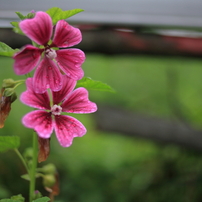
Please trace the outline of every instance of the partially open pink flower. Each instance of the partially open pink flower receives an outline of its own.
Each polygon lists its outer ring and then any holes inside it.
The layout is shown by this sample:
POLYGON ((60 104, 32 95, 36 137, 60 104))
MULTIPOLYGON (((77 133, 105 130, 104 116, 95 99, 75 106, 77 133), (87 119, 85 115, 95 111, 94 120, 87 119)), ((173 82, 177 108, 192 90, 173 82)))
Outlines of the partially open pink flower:
POLYGON ((31 45, 27 45, 19 52, 14 55, 14 70, 16 74, 21 75, 26 74, 31 71, 37 66, 34 76, 34 86, 35 92, 40 93, 45 92, 47 88, 51 88, 51 90, 56 91, 60 90, 62 86, 62 78, 61 72, 65 74, 69 77, 73 79, 78 80, 82 78, 84 74, 81 65, 85 59, 85 54, 79 49, 74 48, 64 49, 58 49, 61 48, 65 48, 73 46, 77 44, 82 40, 82 36, 80 30, 71 26, 64 20, 59 20, 53 29, 52 21, 51 17, 47 13, 39 11, 41 12, 36 12, 35 17, 31 19, 26 19, 20 22, 19 25, 22 31, 33 41, 43 47, 39 48, 31 45))
POLYGON ((66 147, 71 145, 74 137, 81 137, 86 133, 86 129, 81 122, 74 118, 70 116, 61 114, 62 112, 75 113, 92 113, 96 111, 97 107, 95 103, 89 101, 88 96, 88 92, 85 88, 81 87, 73 90, 76 84, 76 81, 63 76, 63 86, 61 90, 57 92, 52 91, 52 101, 50 102, 49 95, 47 91, 45 93, 39 94, 35 93, 32 78, 28 78, 26 81, 27 89, 26 91, 22 93, 20 98, 23 103, 31 107, 39 109, 34 111, 30 112, 23 117, 22 121, 25 126, 29 128, 33 128, 41 138, 50 138, 51 135, 54 129, 55 130, 56 136, 61 146, 66 147))

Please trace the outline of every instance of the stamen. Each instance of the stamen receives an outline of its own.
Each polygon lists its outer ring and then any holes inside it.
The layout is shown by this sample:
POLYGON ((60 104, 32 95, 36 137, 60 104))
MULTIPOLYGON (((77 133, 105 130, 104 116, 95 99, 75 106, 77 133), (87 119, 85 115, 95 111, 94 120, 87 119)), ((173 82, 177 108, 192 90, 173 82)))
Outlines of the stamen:
POLYGON ((56 51, 50 48, 46 49, 45 52, 46 56, 50 59, 54 59, 58 56, 57 55, 56 51))
POLYGON ((55 104, 55 105, 52 106, 51 111, 53 115, 60 115, 62 111, 62 107, 55 104))

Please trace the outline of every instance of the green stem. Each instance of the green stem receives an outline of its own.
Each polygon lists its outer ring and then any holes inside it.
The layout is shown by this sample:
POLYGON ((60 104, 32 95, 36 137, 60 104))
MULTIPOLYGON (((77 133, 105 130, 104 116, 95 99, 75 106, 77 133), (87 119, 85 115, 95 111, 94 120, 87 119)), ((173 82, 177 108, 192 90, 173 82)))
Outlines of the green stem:
POLYGON ((15 149, 14 150, 20 159, 26 169, 26 170, 29 175, 29 169, 23 157, 17 148, 15 149))
POLYGON ((32 202, 33 200, 33 199, 35 188, 36 171, 37 164, 38 144, 37 135, 34 131, 33 136, 33 154, 32 165, 30 175, 30 182, 29 197, 30 197, 29 200, 30 198, 29 202, 32 202))

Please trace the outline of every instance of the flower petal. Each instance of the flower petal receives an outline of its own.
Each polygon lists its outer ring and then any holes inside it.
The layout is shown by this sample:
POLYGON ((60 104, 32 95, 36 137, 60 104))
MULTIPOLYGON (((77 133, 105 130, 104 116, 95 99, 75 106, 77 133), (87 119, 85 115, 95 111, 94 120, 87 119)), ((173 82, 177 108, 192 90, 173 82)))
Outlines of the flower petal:
POLYGON ((52 34, 52 20, 50 16, 47 13, 43 12, 39 11, 41 12, 36 12, 36 14, 34 18, 30 19, 26 19, 20 22, 19 25, 23 32, 32 40, 38 44, 42 45, 46 45, 50 39, 52 34))
POLYGON ((93 102, 89 101, 88 96, 88 92, 85 88, 81 87, 73 91, 68 98, 64 101, 62 105, 61 104, 62 110, 63 112, 76 113, 92 113, 96 111, 97 109, 97 105, 93 102))
POLYGON ((73 79, 78 80, 79 80, 83 77, 84 73, 81 67, 81 66, 85 59, 85 55, 84 52, 78 49, 63 49, 57 51, 57 55, 56 60, 58 65, 67 76, 73 79))
POLYGON ((74 27, 70 25, 64 20, 61 20, 57 22, 55 29, 55 31, 52 45, 50 46, 56 46, 61 48, 74 46, 75 45, 81 42, 82 38, 82 37, 81 33, 79 29, 74 27))
POLYGON ((76 85, 76 80, 71 79, 69 78, 65 75, 63 75, 63 83, 62 88, 61 90, 56 92, 52 92, 53 100, 53 104, 58 104, 64 100, 66 96, 67 98, 68 94, 70 94, 70 91, 71 93, 76 85))
POLYGON ((36 93, 43 93, 45 92, 47 88, 49 88, 53 91, 59 91, 62 87, 62 76, 58 68, 54 62, 46 57, 40 62, 40 63, 37 68, 34 75, 33 81, 34 89, 36 93))
POLYGON ((39 109, 51 109, 50 104, 49 96, 47 92, 46 92, 42 94, 35 93, 33 85, 33 80, 32 78, 28 78, 26 81, 27 90, 21 94, 20 99, 23 103, 31 107, 39 109))
POLYGON ((72 143, 74 137, 79 137, 83 136, 86 132, 86 129, 82 123, 76 119, 70 116, 62 115, 58 115, 60 116, 55 116, 55 128, 56 136, 61 146, 65 147, 69 147, 72 143))
POLYGON ((26 74, 34 69, 38 63, 40 59, 41 54, 43 50, 35 47, 31 45, 27 45, 19 52, 15 54, 13 58, 14 58, 14 70, 17 75, 21 75, 26 74))
POLYGON ((51 135, 53 131, 53 123, 51 115, 52 114, 42 110, 37 110, 35 111, 30 112, 23 117, 22 122, 24 125, 25 126, 29 128, 33 128, 41 138, 50 138, 51 135))

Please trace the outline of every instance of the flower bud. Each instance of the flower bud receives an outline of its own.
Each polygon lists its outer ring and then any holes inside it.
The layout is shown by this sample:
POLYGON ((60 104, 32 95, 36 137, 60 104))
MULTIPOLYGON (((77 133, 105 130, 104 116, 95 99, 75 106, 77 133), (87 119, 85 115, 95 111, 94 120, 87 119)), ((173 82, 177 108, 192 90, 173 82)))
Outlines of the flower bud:
POLYGON ((45 174, 49 174, 54 175, 56 172, 56 168, 54 164, 48 164, 44 166, 41 168, 41 171, 45 174))
POLYGON ((37 199, 42 197, 42 194, 37 190, 35 190, 34 193, 34 199, 37 199))
POLYGON ((4 79, 3 82, 2 87, 5 88, 11 88, 15 87, 16 83, 13 79, 9 78, 10 79, 4 79))
MULTIPOLYGON (((2 88, 0 92, 0 128, 3 128, 4 127, 4 123, 10 112, 11 108, 11 103, 15 100, 16 96, 16 94, 14 97, 14 94, 10 96, 5 96, 4 94, 5 88, 2 88)), ((10 94, 9 91, 8 94, 10 94)))
POLYGON ((31 12, 27 14, 27 18, 30 19, 35 17, 35 11, 31 11, 31 12))
POLYGON ((15 92, 13 88, 5 88, 3 95, 3 96, 8 97, 13 96, 11 95, 15 93, 15 92))
POLYGON ((43 178, 43 183, 44 187, 49 187, 50 189, 53 185, 54 187, 54 185, 56 182, 55 176, 52 174, 46 174, 48 175, 44 175, 43 178))

